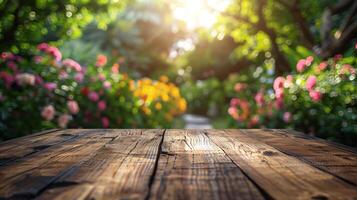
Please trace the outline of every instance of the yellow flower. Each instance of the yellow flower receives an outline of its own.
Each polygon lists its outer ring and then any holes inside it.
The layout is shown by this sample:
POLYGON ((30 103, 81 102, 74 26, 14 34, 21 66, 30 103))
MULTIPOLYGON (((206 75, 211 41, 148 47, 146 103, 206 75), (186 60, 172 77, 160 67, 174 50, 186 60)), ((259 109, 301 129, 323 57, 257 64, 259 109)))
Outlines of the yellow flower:
POLYGON ((160 76, 159 80, 162 82, 166 83, 169 82, 169 78, 167 76, 163 75, 161 76, 160 76))
POLYGON ((162 104, 158 102, 155 104, 155 108, 158 110, 161 110, 162 108, 162 104))
POLYGON ((146 78, 138 80, 136 84, 131 83, 130 85, 134 87, 133 92, 134 95, 144 102, 141 104, 143 112, 148 115, 152 113, 148 106, 155 102, 154 108, 157 110, 162 110, 163 106, 167 106, 171 108, 168 114, 172 117, 172 116, 180 114, 184 112, 187 108, 186 101, 181 97, 180 93, 179 88, 172 83, 168 82, 168 77, 164 76, 160 76, 160 81, 154 81, 150 79, 146 78))
POLYGON ((134 91, 135 88, 135 84, 133 80, 130 80, 129 85, 129 87, 130 91, 134 91))
POLYGON ((152 112, 150 108, 147 107, 143 107, 142 109, 145 114, 147 115, 151 115, 152 112))

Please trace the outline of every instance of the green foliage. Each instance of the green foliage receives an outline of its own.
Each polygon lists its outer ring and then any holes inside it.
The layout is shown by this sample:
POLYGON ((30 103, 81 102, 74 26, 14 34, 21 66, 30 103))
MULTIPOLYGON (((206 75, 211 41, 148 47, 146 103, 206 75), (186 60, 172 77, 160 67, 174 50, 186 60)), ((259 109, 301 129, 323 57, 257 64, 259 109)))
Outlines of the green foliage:
POLYGON ((148 76, 160 70, 163 71, 167 69, 169 64, 167 60, 171 48, 176 41, 184 35, 179 23, 174 20, 170 17, 170 11, 169 4, 156 1, 150 3, 144 2, 133 4, 125 9, 117 15, 115 19, 108 23, 107 27, 104 31, 98 28, 98 22, 95 21, 85 28, 82 40, 95 46, 99 46, 103 50, 117 57, 125 57, 125 61, 122 65, 123 69, 138 77, 143 76, 148 76))
POLYGON ((83 66, 71 59, 61 59, 61 52, 55 47, 43 43, 38 46, 39 51, 35 52, 35 56, 30 59, 23 58, 11 53, 5 52, 1 54, 0 65, 0 139, 7 139, 50 128, 58 127, 63 128, 68 127, 99 128, 97 127, 112 128, 156 128, 161 127, 168 128, 172 126, 174 117, 183 113, 186 109, 186 101, 181 97, 179 89, 164 76, 157 81, 149 79, 132 80, 126 73, 119 73, 120 66, 117 62, 109 60, 105 55, 96 56, 95 64, 88 62, 88 66, 83 66))
POLYGON ((192 113, 197 113, 205 115, 210 115, 214 116, 222 112, 221 106, 225 101, 225 95, 220 81, 216 78, 213 78, 202 81, 198 81, 194 82, 189 81, 182 84, 180 88, 183 96, 188 102, 188 111, 192 113))
POLYGON ((17 53, 29 53, 26 51, 40 42, 55 41, 59 43, 65 39, 80 37, 83 28, 93 20, 97 21, 100 28, 105 28, 107 23, 113 18, 113 14, 122 9, 129 1, 122 0, 118 1, 104 0, 99 1, 77 0, 76 1, 70 0, 52 1, 54 0, 28 0, 24 1, 18 0, 0 0, 0 51, 10 51, 17 53))
MULTIPOLYGON (((274 88, 270 81, 266 82, 262 82, 262 75, 257 79, 245 78, 244 75, 239 75, 237 79, 237 84, 244 84, 248 87, 237 91, 231 101, 228 111, 232 118, 228 120, 227 125, 241 128, 254 127, 285 128, 290 128, 298 130, 331 140, 336 141, 355 146, 357 141, 356 110, 357 95, 356 86, 356 70, 355 66, 357 61, 355 57, 336 58, 323 62, 310 56, 310 57, 299 61, 304 61, 303 70, 286 77, 278 77, 274 83, 274 88), (262 100, 256 97, 260 91, 263 95, 262 100), (248 104, 247 108, 241 105, 240 100, 248 104), (244 110, 245 108, 248 114, 246 116, 244 110)), ((227 87, 232 89, 232 85, 228 83, 227 87)))

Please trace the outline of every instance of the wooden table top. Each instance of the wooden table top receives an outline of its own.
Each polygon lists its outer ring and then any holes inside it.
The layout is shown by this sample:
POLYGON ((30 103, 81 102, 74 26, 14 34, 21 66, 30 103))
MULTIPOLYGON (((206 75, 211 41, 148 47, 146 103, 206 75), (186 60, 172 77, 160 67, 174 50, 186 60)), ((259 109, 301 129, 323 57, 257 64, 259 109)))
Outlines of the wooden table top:
POLYGON ((357 199, 357 153, 352 149, 292 131, 284 130, 263 130, 259 129, 235 130, 201 130, 121 129, 70 129, 66 130, 52 130, 0 143, 0 199, 76 199, 200 199, 204 200, 215 199, 357 199))

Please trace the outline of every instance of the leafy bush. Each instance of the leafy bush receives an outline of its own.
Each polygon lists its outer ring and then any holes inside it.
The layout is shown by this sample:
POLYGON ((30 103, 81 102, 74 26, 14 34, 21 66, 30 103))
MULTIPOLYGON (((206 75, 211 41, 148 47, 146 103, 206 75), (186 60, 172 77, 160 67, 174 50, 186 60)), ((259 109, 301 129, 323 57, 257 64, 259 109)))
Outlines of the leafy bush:
POLYGON ((96 63, 86 66, 82 66, 77 62, 71 59, 63 59, 60 50, 43 42, 38 47, 36 55, 30 58, 23 58, 8 52, 1 53, 0 68, 0 135, 1 139, 16 137, 43 129, 58 127, 62 128, 69 127, 82 127, 86 128, 101 127, 109 128, 162 127, 171 127, 172 118, 186 111, 186 101, 181 97, 179 89, 164 76, 157 81, 146 78, 135 81, 126 74, 119 73, 120 66, 116 60, 109 60, 105 55, 98 55, 96 63))
POLYGON ((184 97, 188 102, 188 108, 189 112, 194 113, 214 116, 220 113, 221 109, 224 104, 225 100, 225 94, 223 90, 223 86, 219 80, 215 78, 210 78, 210 79, 199 81, 194 82, 192 81, 188 81, 181 85, 181 90, 184 97))
POLYGON ((267 82, 261 82, 261 79, 255 79, 259 83, 251 84, 244 82, 240 82, 235 84, 236 92, 235 97, 231 99, 230 105, 228 111, 230 117, 229 122, 236 127, 260 127, 283 128, 292 128, 321 137, 339 141, 351 145, 356 145, 357 133, 357 126, 355 122, 357 117, 356 108, 357 91, 356 86, 356 69, 352 66, 356 64, 356 57, 349 57, 343 58, 340 54, 335 57, 326 61, 321 61, 311 56, 304 59, 299 60, 296 66, 296 73, 282 77, 277 77, 272 85, 267 82), (259 88, 250 87, 257 84, 259 88))

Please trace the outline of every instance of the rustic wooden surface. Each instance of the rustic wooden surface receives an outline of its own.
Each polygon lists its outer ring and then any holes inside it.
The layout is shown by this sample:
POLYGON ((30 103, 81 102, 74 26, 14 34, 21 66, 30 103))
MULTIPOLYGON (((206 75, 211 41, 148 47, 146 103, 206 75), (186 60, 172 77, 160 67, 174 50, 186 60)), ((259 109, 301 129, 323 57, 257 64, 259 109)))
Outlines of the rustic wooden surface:
POLYGON ((353 149, 295 132, 286 130, 257 129, 235 130, 197 130, 129 129, 124 130, 114 129, 69 129, 67 130, 52 130, 0 143, 0 199, 117 199, 241 199, 357 199, 357 154, 353 149))

